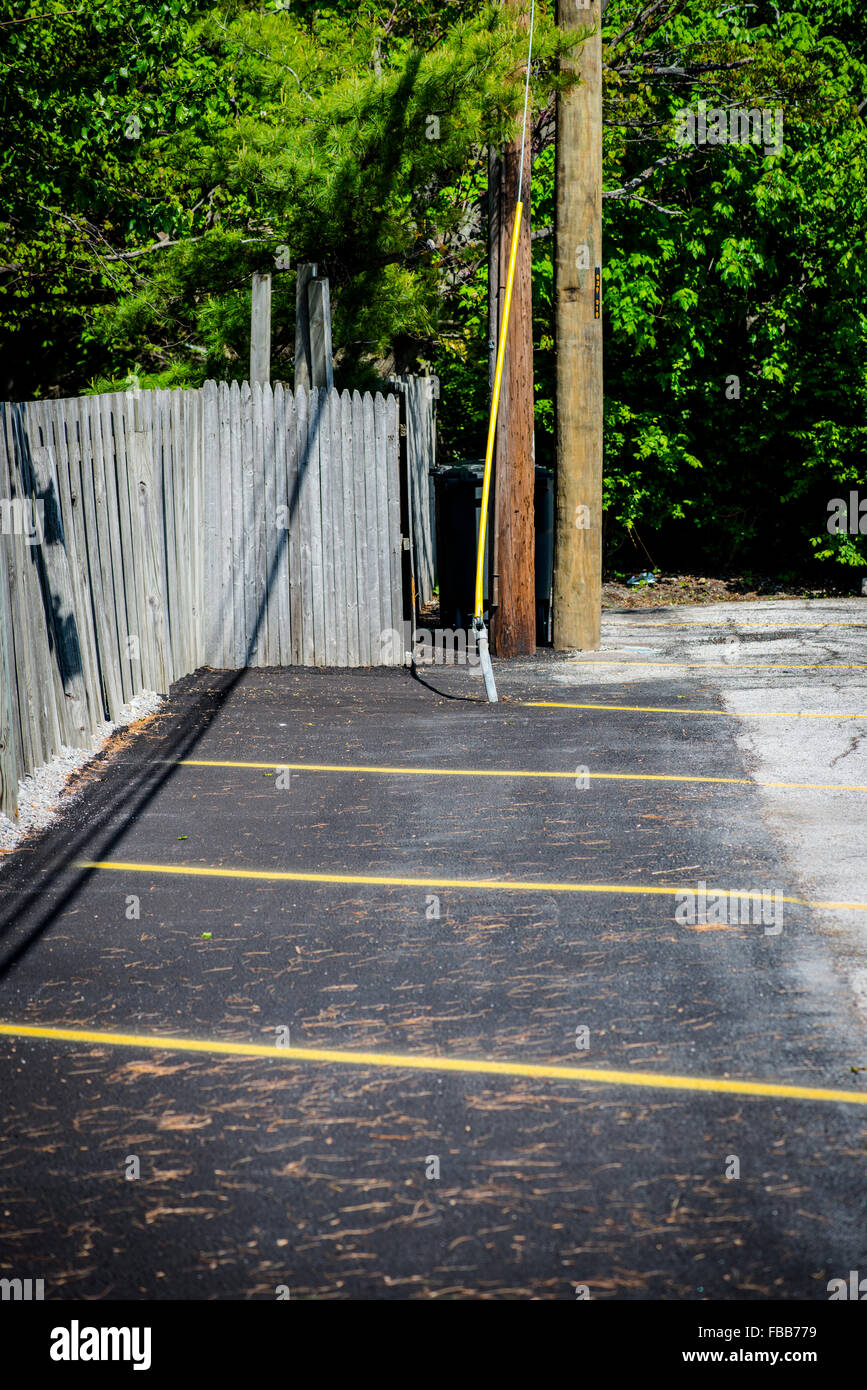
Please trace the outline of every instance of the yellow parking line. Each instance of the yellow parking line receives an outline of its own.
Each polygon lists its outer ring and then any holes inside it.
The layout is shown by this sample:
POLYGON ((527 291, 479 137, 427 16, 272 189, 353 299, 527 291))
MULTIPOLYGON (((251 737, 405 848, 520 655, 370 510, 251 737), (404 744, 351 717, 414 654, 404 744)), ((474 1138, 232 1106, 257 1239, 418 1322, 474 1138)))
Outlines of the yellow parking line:
MULTIPOLYGON (((674 893, 697 892, 695 884, 653 885, 608 884, 496 879, 455 879, 443 877, 389 876, 270 870, 236 869, 218 867, 111 861, 80 861, 74 866, 80 869, 202 877, 368 886, 444 888, 530 892, 624 894, 668 896, 674 893)), ((867 910, 867 903, 824 901, 812 901, 781 895, 776 901, 816 908, 867 910)), ((739 898, 746 894, 755 895, 774 891, 758 888, 722 889, 707 887, 703 890, 710 897, 739 898)))
POLYGON ((867 719, 867 714, 842 712, 836 713, 751 711, 731 711, 707 708, 699 709, 675 707, 616 705, 592 703, 546 701, 515 701, 525 707, 534 707, 658 713, 704 715, 738 718, 770 717, 783 718, 867 719))
POLYGON ((580 666, 623 666, 652 668, 661 667, 680 669, 753 669, 776 670, 867 670, 866 664, 806 664, 784 663, 775 664, 739 662, 679 662, 675 660, 643 661, 625 660, 621 661, 576 659, 570 659, 565 663, 580 666))
POLYGON ((218 1040, 152 1036, 0 1022, 0 1035, 104 1046, 269 1059, 280 1062, 314 1062, 356 1066, 535 1079, 576 1081, 620 1086, 730 1094, 791 1100, 809 1100, 861 1105, 867 1104, 867 1093, 824 1088, 732 1079, 575 1067, 552 1064, 510 1062, 484 1059, 313 1048, 282 1047, 275 1044, 238 1043, 218 1040))
POLYGON ((734 618, 724 621, 704 622, 700 620, 678 621, 661 621, 633 619, 625 620, 607 619, 603 617, 601 626, 627 631, 640 627, 651 628, 678 627, 723 630, 729 630, 730 624, 734 624, 739 628, 785 628, 809 631, 817 631, 829 627, 860 629, 867 627, 864 623, 836 621, 803 624, 782 619, 777 622, 759 622, 734 618))
POLYGON ((356 764, 317 764, 270 761, 250 761, 183 759, 172 765, 181 766, 319 773, 336 773, 390 775, 556 779, 574 779, 579 775, 590 779, 665 782, 711 783, 797 789, 852 791, 867 792, 867 784, 823 784, 780 782, 757 782, 747 778, 734 778, 680 774, 649 774, 602 772, 583 772, 556 770, 481 769, 463 769, 432 767, 383 766, 356 764))

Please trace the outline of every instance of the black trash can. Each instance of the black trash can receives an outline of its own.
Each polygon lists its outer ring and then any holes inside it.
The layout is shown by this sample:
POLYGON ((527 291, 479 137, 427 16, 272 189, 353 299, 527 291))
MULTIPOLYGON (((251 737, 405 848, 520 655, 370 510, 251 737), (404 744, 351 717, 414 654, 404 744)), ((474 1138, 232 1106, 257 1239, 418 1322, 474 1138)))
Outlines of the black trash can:
MULTIPOLYGON (((435 488, 437 568, 441 622, 444 627, 457 629, 470 627, 474 614, 475 575, 484 465, 483 460, 468 460, 431 470, 435 488)), ((553 529, 554 507, 552 473, 537 465, 535 487, 535 579, 538 646, 551 641, 551 596, 553 577, 553 529)), ((490 503, 486 536, 484 576, 484 613, 488 622, 491 593, 492 507, 490 503)))

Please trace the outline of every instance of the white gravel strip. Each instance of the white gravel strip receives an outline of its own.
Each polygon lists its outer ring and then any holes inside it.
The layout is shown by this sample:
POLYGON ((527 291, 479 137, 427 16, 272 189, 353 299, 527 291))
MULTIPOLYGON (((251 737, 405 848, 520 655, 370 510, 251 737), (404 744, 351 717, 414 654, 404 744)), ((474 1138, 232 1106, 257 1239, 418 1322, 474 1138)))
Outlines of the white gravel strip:
POLYGON ((88 748, 72 748, 64 745, 53 758, 19 783, 18 817, 15 821, 0 813, 0 867, 7 852, 14 848, 27 833, 45 828, 69 801, 63 796, 67 782, 98 754, 116 730, 154 714, 166 698, 154 692, 144 691, 135 697, 120 710, 117 721, 99 723, 88 748))

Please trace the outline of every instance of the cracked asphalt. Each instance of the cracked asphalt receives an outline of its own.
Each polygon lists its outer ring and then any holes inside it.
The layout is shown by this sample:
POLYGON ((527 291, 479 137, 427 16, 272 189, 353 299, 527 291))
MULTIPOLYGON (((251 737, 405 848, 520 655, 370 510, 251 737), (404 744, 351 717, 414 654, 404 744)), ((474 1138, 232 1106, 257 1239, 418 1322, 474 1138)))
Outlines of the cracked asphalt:
POLYGON ((813 901, 867 902, 863 881, 865 665, 866 602, 835 600, 607 613, 602 652, 496 664, 501 704, 488 707, 475 669, 200 672, 177 685, 159 715, 109 745, 56 825, 6 860, 0 881, 0 1078, 0 1277, 44 1278, 46 1299, 274 1299, 286 1287, 294 1298, 483 1298, 604 1299, 827 1299, 827 1280, 867 1266, 867 1106, 797 1097, 785 1088, 814 1087, 867 1098, 867 944, 867 909, 809 907, 813 901), (677 920, 674 887, 700 883, 794 897, 775 935, 754 922, 690 924, 677 920), (265 1045, 269 1055, 235 1056, 173 1047, 170 1039, 265 1045), (536 1066, 532 1075, 445 1069, 437 1060, 536 1066), (615 1072, 621 1080, 565 1079, 552 1068, 615 1072), (721 1090, 732 1079, 777 1087, 770 1096, 721 1090), (708 1090, 671 1089, 670 1078, 706 1078, 708 1090), (475 776, 504 771, 568 773, 558 778, 475 776), (310 1057, 311 1051, 366 1054, 347 1062, 310 1057), (401 1066, 396 1054, 428 1058, 425 1070, 401 1066))

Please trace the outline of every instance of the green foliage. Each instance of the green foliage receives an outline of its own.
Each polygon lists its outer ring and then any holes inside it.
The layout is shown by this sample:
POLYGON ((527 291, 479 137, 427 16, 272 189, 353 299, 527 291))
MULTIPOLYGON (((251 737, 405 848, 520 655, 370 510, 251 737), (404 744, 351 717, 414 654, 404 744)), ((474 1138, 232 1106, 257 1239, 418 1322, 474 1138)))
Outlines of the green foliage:
MULTIPOLYGON (((867 210, 867 140, 858 106, 865 81, 863 35, 848 49, 841 39, 855 34, 853 8, 804 0, 777 13, 767 4, 675 15, 640 57, 644 73, 658 63, 741 61, 742 69, 711 73, 689 88, 611 76, 608 98, 614 117, 636 123, 649 137, 636 143, 612 133, 606 142, 606 187, 621 187, 656 160, 670 160, 638 191, 652 203, 615 199, 606 204, 606 497, 609 552, 615 555, 636 525, 652 548, 681 566, 722 567, 754 562, 768 569, 804 566, 811 556, 850 564, 867 562, 864 539, 830 537, 824 532, 827 500, 848 483, 864 482, 865 408, 867 402, 864 215, 867 210), (784 112, 784 144, 779 156, 745 145, 678 147, 672 137, 676 109, 703 98, 712 106, 770 107, 784 112), (739 398, 731 398, 733 377, 739 381, 739 398)), ((614 2, 606 15, 608 38, 620 32, 637 7, 614 2)))
MULTIPOLYGON (((290 370, 294 333, 294 264, 314 259, 332 282, 335 346, 343 380, 362 380, 403 341, 412 359, 421 345, 435 341, 452 305, 445 281, 467 258, 456 246, 465 212, 464 198, 489 140, 499 141, 512 130, 523 94, 520 67, 526 33, 512 11, 469 3, 372 5, 215 6, 180 0, 152 9, 111 0, 97 11, 66 18, 60 10, 3 32, 7 116, 18 135, 0 165, 4 189, 10 190, 4 227, 10 251, 0 306, 8 347, 0 362, 11 393, 78 388, 90 373, 101 386, 137 369, 144 384, 244 374, 251 272, 275 269, 274 329, 277 366, 290 370)), ((563 46, 542 4, 537 31, 538 83, 547 91, 563 46)))
MULTIPOLYGON (((197 384, 207 376, 243 378, 247 372, 250 273, 273 269, 274 375, 292 379, 295 265, 312 259, 331 280, 338 383, 367 386, 388 370, 430 368, 441 375, 441 457, 479 457, 484 450, 488 406, 486 212, 486 146, 513 135, 522 104, 526 30, 513 9, 465 0, 337 0, 331 4, 115 0, 76 10, 65 0, 15 0, 0 27, 0 101, 5 137, 0 155, 0 391, 17 398, 121 386, 132 372, 146 385, 197 384)), ((641 0, 611 0, 604 16, 604 245, 606 546, 615 566, 633 555, 633 538, 679 566, 865 565, 865 539, 826 533, 827 500, 863 483, 867 383, 867 154, 863 111, 867 52, 860 0, 760 0, 708 8, 666 1, 648 18, 641 0), (745 145, 683 146, 675 139, 678 111, 703 100, 714 106, 782 109, 785 133, 778 155, 745 145)), ((555 220, 553 145, 538 135, 558 85, 557 58, 571 45, 555 30, 552 0, 538 5, 531 101, 538 143, 532 183, 532 228, 543 233, 555 220)), ((554 465, 553 238, 532 242, 537 462, 554 465)))

